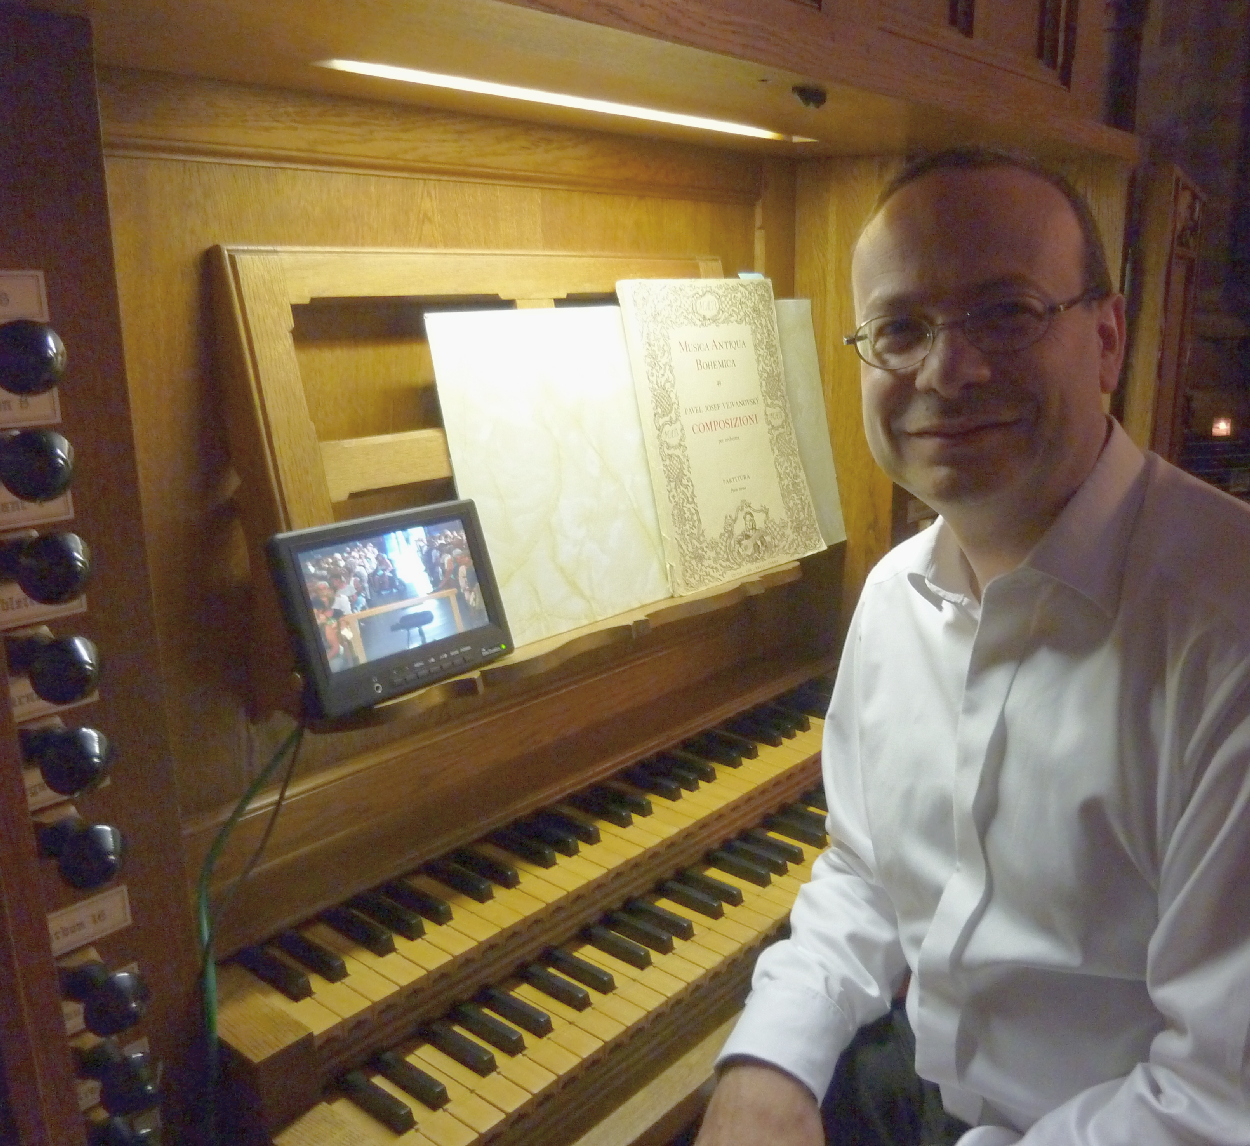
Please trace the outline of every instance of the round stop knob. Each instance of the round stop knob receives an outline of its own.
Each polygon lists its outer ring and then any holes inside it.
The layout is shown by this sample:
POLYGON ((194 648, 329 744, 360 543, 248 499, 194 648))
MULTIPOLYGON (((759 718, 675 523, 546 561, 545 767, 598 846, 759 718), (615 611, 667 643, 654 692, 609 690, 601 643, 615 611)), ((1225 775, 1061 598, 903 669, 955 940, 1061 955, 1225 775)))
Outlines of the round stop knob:
POLYGON ((149 1146, 156 1141, 154 1129, 136 1130, 121 1118, 113 1117, 91 1129, 89 1141, 91 1146, 149 1146))
POLYGON ((81 537, 71 532, 58 531, 27 539, 14 540, 0 543, 0 576, 16 580, 24 593, 33 600, 46 605, 62 604, 82 595, 91 572, 90 550, 81 537))
POLYGON ((63 375, 67 359, 65 347, 56 332, 46 324, 27 319, 16 319, 0 325, 0 388, 17 395, 27 396, 40 394, 56 386, 63 375))
POLYGON ((152 1109, 160 1103, 160 1093, 149 1055, 143 1052, 123 1052, 112 1038, 108 1038, 88 1049, 75 1051, 79 1072, 86 1077, 97 1079, 101 1083, 100 1102, 107 1113, 116 1116, 132 1115, 152 1109))
POLYGON ((32 636, 5 636, 5 644, 10 667, 13 671, 26 674, 35 693, 48 703, 62 705, 72 703, 88 695, 97 685, 99 674, 98 652, 93 642, 82 636, 58 638, 40 634, 32 636))
POLYGON ((145 1013, 150 995, 146 984, 137 972, 121 971, 109 973, 102 962, 94 961, 61 971, 62 991, 69 998, 84 1005, 84 1024, 91 1033, 103 1038, 120 1034, 140 1021, 145 1013))
POLYGON ((125 844, 120 830, 112 826, 103 824, 89 824, 75 816, 67 816, 40 831, 40 843, 44 854, 56 858, 61 877, 72 887, 84 890, 101 886, 115 877, 121 869, 125 844))
POLYGON ((19 499, 32 502, 43 502, 59 496, 70 486, 74 475, 74 451, 68 439, 54 430, 40 428, 0 433, 0 482, 19 499))
POLYGON ((103 733, 88 727, 69 729, 19 729, 22 754, 26 762, 38 768, 46 786, 60 795, 73 796, 90 790, 98 785, 107 774, 113 755, 111 743, 103 733))

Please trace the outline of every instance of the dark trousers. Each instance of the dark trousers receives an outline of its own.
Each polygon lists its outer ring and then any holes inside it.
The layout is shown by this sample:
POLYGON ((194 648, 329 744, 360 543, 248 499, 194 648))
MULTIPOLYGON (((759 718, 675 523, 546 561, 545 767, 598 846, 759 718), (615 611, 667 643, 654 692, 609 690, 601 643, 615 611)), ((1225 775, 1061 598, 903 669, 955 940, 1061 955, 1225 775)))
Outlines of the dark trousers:
POLYGON ((898 1001, 887 1015, 860 1030, 839 1061, 821 1110, 827 1142, 833 1146, 952 1146, 969 1127, 944 1111, 938 1086, 921 1079, 915 1072, 915 1040, 902 1003, 898 1001))

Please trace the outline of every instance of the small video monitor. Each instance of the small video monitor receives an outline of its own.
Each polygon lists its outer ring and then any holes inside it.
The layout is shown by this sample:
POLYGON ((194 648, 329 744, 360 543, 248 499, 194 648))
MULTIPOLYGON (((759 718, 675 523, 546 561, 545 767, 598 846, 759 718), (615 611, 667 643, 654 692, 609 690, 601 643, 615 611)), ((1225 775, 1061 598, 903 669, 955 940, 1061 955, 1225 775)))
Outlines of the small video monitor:
POLYGON ((306 680, 306 701, 313 716, 338 718, 471 669, 511 651, 511 639, 472 501, 449 502, 276 535, 268 543, 271 566, 306 680))

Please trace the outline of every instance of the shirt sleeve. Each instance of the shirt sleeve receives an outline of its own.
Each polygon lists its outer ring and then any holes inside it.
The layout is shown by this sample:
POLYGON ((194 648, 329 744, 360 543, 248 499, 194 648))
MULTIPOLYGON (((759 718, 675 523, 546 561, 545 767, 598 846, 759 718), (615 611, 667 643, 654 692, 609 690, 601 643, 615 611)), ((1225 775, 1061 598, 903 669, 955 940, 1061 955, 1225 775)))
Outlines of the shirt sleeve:
MULTIPOLYGON (((1174 823, 1161 832, 1158 897, 1159 920, 1147 952, 1147 988, 1164 1022, 1147 1057, 1126 1076, 1086 1089, 1037 1120, 1020 1139, 1021 1146, 1242 1146, 1250 1140, 1250 667, 1242 666, 1231 674, 1212 674, 1224 702, 1206 707, 1177 766, 1192 791, 1174 823)), ((960 1146, 982 1146, 965 1134, 960 1146)), ((1159 808, 1160 820, 1168 819, 1167 807, 1159 808)))
POLYGON ((830 848, 816 859, 811 880, 802 887, 791 914, 791 937, 767 948, 758 959, 746 1008, 718 1058, 718 1065, 733 1057, 744 1056, 770 1063, 795 1076, 820 1100, 827 1089, 839 1057, 859 1027, 886 1013, 896 986, 906 971, 893 907, 876 879, 865 815, 857 732, 860 626, 858 609, 849 631, 824 731, 822 767, 829 808, 830 848))

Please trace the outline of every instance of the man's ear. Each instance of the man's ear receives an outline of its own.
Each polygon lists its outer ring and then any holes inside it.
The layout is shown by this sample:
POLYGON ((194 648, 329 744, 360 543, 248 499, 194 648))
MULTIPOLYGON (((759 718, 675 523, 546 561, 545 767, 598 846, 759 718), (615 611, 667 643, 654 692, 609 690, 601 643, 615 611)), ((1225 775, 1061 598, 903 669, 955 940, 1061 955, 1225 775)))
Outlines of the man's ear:
POLYGON ((1125 300, 1122 294, 1115 293, 1100 301, 1097 327, 1100 344, 1100 386, 1103 393, 1110 394, 1116 390, 1125 353, 1126 341, 1125 300))

